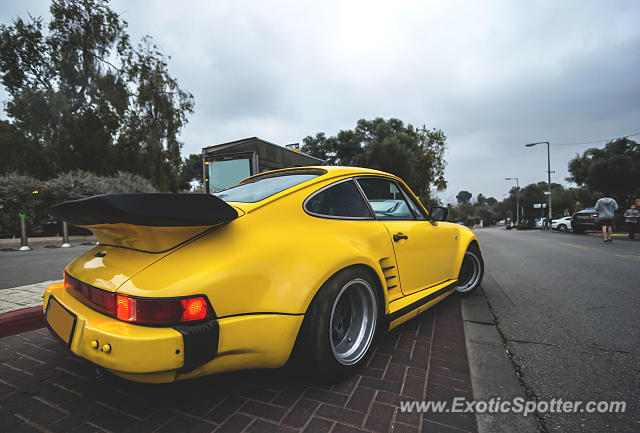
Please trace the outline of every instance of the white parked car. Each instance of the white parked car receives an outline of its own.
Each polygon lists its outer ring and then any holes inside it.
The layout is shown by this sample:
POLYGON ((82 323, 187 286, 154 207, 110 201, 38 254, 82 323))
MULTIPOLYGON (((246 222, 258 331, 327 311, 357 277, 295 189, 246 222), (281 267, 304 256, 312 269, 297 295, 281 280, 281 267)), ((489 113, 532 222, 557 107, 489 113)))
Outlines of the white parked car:
POLYGON ((572 229, 572 227, 571 223, 572 217, 570 216, 566 216, 568 217, 563 217, 559 219, 556 219, 552 220, 551 226, 553 230, 557 230, 563 232, 565 232, 572 229))

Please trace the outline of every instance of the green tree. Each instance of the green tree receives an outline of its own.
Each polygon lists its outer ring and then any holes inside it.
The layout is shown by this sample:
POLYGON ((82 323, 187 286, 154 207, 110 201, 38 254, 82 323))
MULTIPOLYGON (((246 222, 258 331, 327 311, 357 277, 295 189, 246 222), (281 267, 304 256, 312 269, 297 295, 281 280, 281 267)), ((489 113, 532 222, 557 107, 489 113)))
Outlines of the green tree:
MULTIPOLYGON (((520 188, 519 193, 519 203, 522 211, 521 216, 530 220, 544 216, 547 216, 546 208, 533 208, 534 204, 539 203, 548 204, 548 199, 546 193, 548 190, 548 184, 544 181, 540 181, 520 188)), ((577 207, 576 200, 574 194, 571 190, 567 190, 561 185, 556 183, 552 183, 552 207, 555 217, 575 212, 577 207)), ((493 206, 496 219, 501 219, 507 216, 515 219, 516 211, 516 189, 514 186, 510 191, 509 196, 499 203, 496 202, 493 206)))
POLYGON ((7 173, 11 172, 23 174, 30 174, 38 178, 46 177, 51 171, 50 162, 39 153, 40 148, 37 143, 26 139, 23 134, 18 131, 15 125, 5 120, 0 120, 0 173, 7 173))
POLYGON ((479 193, 476 198, 477 205, 480 206, 485 206, 487 205, 486 200, 487 202, 487 198, 481 193, 479 193))
POLYGON ((389 172, 401 177, 424 203, 431 203, 431 188, 442 190, 447 186, 444 178, 446 137, 440 129, 416 128, 410 124, 405 125, 401 120, 392 118, 387 120, 380 118, 370 120, 360 119, 353 130, 342 130, 332 137, 328 137, 322 131, 314 136, 308 136, 303 139, 302 151, 322 159, 332 165, 346 165, 366 167, 389 172))
POLYGON ((582 155, 578 155, 570 161, 568 167, 570 174, 567 180, 574 182, 580 186, 587 186, 590 190, 599 192, 605 195, 614 197, 620 204, 627 203, 640 191, 640 145, 636 142, 627 138, 622 138, 607 143, 603 149, 593 148, 586 150, 582 155))
POLYGON ((13 121, 17 133, 37 148, 39 157, 49 162, 44 172, 31 174, 45 177, 75 169, 89 170, 98 174, 112 174, 119 169, 144 175, 161 189, 177 189, 180 163, 179 151, 182 145, 177 138, 193 107, 193 96, 182 90, 168 72, 167 59, 147 37, 134 48, 126 31, 127 23, 111 9, 108 0, 53 0, 50 7, 51 19, 46 28, 41 18, 15 19, 11 25, 0 25, 0 69, 3 83, 9 95, 6 112, 13 121))
POLYGON ((198 181, 199 185, 203 186, 203 160, 201 154, 192 154, 182 160, 180 172, 180 190, 189 190, 191 187, 190 183, 193 181, 198 181))
POLYGON ((595 202, 603 195, 597 191, 593 191, 585 187, 579 187, 577 188, 571 188, 567 191, 570 195, 571 199, 570 203, 570 212, 573 213, 580 210, 594 206, 595 202))
POLYGON ((469 191, 462 190, 456 195, 456 199, 459 205, 468 204, 470 201, 472 197, 472 193, 468 192, 469 191))

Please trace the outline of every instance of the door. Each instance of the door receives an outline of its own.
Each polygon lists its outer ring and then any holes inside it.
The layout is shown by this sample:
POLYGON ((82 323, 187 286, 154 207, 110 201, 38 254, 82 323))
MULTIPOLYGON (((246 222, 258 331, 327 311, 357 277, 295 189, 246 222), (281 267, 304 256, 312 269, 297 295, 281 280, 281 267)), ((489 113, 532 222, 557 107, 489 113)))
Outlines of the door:
POLYGON ((423 211, 404 190, 403 186, 391 179, 379 177, 362 177, 357 180, 371 206, 377 220, 384 224, 389 234, 389 239, 394 249, 402 293, 406 295, 419 291, 437 284, 453 277, 453 261, 457 245, 454 231, 445 223, 429 221, 423 211))

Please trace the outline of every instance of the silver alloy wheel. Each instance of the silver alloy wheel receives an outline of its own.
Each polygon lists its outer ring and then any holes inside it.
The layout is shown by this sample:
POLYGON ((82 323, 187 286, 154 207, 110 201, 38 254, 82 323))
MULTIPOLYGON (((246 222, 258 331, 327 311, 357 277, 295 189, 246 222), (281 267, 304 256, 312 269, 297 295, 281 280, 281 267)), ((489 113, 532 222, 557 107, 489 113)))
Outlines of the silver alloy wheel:
POLYGON ((567 231, 567 226, 563 224, 562 224, 558 226, 559 231, 563 232, 567 231))
POLYGON ((357 278, 346 283, 341 289, 333 303, 329 325, 330 345, 335 358, 341 365, 352 365, 358 363, 367 352, 371 344, 375 331, 378 312, 375 290, 365 279, 357 278))
POLYGON ((460 285, 456 288, 458 292, 464 293, 474 289, 478 283, 481 275, 481 267, 482 265, 480 260, 475 252, 469 250, 465 252, 459 276, 459 281, 460 285))

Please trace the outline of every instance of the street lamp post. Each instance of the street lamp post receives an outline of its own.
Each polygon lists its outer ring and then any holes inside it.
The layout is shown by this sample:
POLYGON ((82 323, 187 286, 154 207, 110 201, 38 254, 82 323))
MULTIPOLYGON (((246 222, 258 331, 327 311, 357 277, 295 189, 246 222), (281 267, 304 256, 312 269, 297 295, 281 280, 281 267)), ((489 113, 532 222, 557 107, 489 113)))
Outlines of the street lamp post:
POLYGON ((530 147, 534 146, 538 144, 547 144, 547 152, 548 168, 547 172, 548 176, 548 217, 551 222, 552 218, 551 183, 550 176, 552 172, 550 169, 550 149, 549 151, 550 143, 547 141, 531 143, 525 145, 526 147, 530 147))
POLYGON ((516 177, 507 177, 509 178, 505 178, 505 180, 515 180, 516 182, 516 225, 518 225, 520 220, 519 215, 519 209, 520 211, 519 204, 519 179, 516 177))

